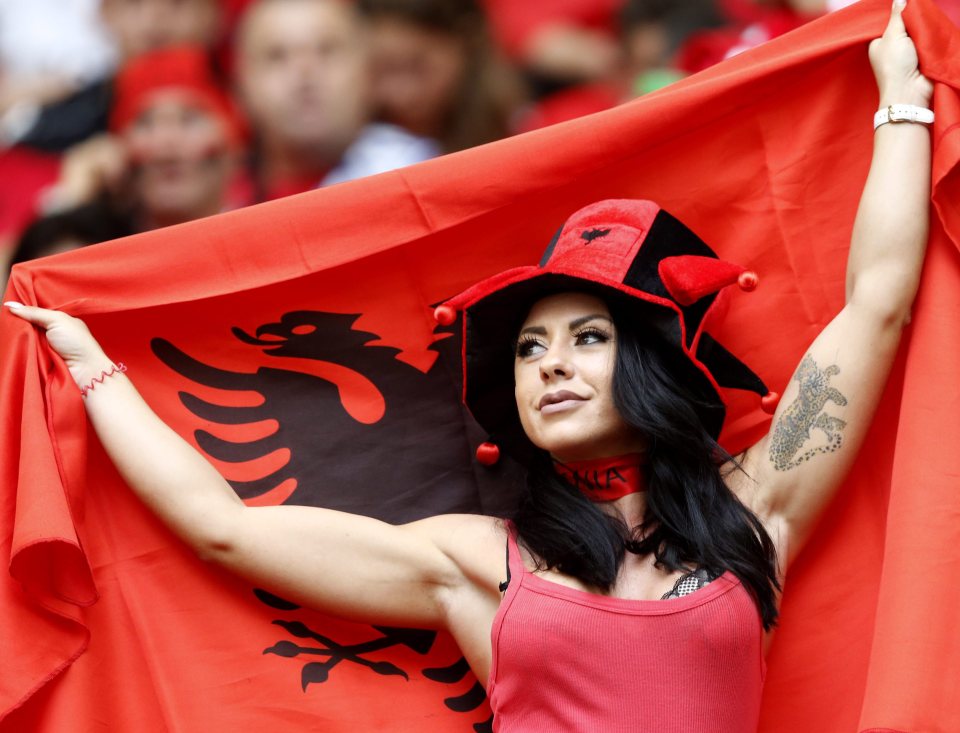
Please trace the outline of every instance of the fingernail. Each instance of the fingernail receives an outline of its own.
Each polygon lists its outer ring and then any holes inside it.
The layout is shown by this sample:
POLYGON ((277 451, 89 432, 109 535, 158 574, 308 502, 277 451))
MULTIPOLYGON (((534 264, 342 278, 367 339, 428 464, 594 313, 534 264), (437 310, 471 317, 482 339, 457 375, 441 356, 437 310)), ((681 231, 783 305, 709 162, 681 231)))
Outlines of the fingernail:
POLYGON ((14 309, 23 308, 24 306, 23 304, 16 301, 8 301, 3 303, 3 305, 9 308, 14 309))

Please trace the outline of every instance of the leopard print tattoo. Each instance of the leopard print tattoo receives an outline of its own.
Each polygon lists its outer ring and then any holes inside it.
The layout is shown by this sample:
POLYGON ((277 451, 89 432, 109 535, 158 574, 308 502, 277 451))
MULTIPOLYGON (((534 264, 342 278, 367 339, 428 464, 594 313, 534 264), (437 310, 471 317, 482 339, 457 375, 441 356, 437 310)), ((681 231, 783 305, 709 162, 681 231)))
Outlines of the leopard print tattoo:
POLYGON ((776 470, 785 471, 795 467, 818 454, 834 452, 841 447, 843 440, 842 431, 846 425, 845 421, 822 412, 828 401, 843 407, 847 405, 847 398, 835 388, 829 385, 829 379, 840 372, 839 366, 831 365, 821 370, 810 356, 806 355, 801 362, 794 377, 799 384, 799 396, 783 413, 774 429, 771 442, 770 457, 776 470), (802 447, 811 439, 811 432, 815 428, 826 434, 827 443, 801 452, 802 447))

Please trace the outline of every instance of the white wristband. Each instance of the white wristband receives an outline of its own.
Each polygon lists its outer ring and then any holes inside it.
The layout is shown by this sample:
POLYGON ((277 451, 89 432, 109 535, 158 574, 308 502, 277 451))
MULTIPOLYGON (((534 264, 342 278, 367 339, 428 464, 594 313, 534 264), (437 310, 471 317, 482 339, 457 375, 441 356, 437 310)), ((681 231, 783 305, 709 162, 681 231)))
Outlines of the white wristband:
POLYGON ((879 109, 874 116, 874 130, 886 123, 894 123, 907 122, 927 124, 932 124, 934 121, 934 114, 932 110, 918 106, 901 104, 895 104, 879 109))

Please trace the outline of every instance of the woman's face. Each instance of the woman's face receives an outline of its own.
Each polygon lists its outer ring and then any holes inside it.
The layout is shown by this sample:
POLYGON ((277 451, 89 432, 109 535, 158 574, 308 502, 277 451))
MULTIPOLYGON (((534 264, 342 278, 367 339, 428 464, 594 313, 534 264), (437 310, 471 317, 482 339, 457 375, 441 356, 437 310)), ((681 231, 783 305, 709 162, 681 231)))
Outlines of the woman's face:
POLYGON ((426 29, 399 18, 385 16, 374 20, 372 27, 373 72, 375 101, 385 119, 420 135, 436 137, 442 136, 449 111, 456 102, 466 68, 466 50, 462 40, 451 34, 426 29))
POLYGON ((223 206, 232 163, 227 127, 221 119, 194 100, 188 92, 172 88, 160 90, 152 95, 149 103, 123 133, 135 166, 137 195, 148 216, 166 220, 188 220, 219 212, 223 206))
POLYGON ((627 425, 614 405, 612 387, 617 345, 617 333, 606 304, 597 297, 580 293, 563 293, 541 299, 531 309, 520 330, 515 358, 515 393, 521 423, 530 441, 560 461, 571 461, 613 456, 640 451, 641 442, 633 430, 627 425))

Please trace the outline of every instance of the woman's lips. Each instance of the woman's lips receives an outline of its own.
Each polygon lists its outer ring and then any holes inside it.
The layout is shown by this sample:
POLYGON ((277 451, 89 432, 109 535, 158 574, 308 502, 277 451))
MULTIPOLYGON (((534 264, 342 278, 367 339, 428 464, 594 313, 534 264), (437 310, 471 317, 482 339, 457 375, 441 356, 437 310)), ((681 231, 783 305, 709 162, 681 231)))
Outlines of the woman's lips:
POLYGON ((575 393, 565 390, 548 394, 542 397, 538 406, 541 414, 548 414, 565 411, 576 407, 586 399, 575 393))
POLYGON ((581 399, 571 399, 545 405, 540 411, 542 415, 546 415, 569 410, 579 406, 584 401, 581 399))

